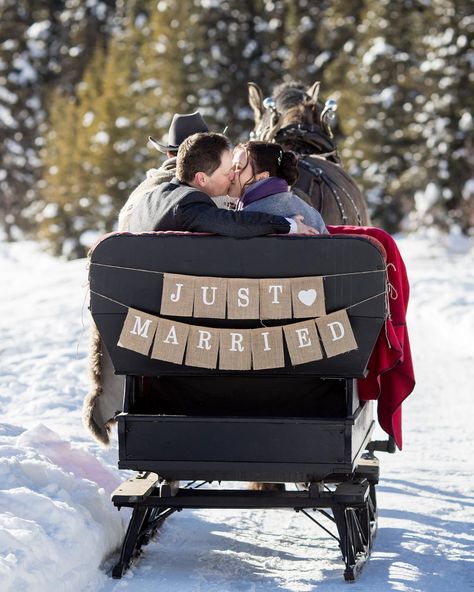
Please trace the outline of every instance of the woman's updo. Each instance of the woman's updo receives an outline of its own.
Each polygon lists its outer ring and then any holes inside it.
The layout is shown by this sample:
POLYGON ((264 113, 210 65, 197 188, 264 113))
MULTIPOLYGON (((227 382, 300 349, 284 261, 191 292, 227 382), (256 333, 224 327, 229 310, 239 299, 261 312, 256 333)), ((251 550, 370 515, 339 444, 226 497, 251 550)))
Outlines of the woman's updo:
POLYGON ((283 178, 291 187, 297 180, 299 175, 297 165, 297 160, 296 156, 293 152, 285 151, 279 144, 260 141, 249 141, 239 145, 238 148, 244 149, 247 153, 254 177, 260 173, 265 171, 269 172, 270 176, 283 178))
POLYGON ((282 178, 286 180, 289 186, 292 186, 297 180, 299 176, 297 165, 297 160, 296 156, 293 152, 287 151, 283 151, 281 162, 279 166, 277 176, 282 178))

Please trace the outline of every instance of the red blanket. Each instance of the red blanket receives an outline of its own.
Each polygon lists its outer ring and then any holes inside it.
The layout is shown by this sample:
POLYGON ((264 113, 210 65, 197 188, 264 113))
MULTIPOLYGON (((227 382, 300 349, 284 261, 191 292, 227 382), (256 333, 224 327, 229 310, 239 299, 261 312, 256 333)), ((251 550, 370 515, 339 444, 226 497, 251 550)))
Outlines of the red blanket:
POLYGON ((402 449, 402 403, 413 390, 415 383, 406 319, 406 313, 409 297, 409 284, 404 263, 395 241, 388 233, 381 229, 372 227, 340 226, 328 226, 329 234, 341 234, 364 235, 377 239, 384 246, 387 256, 388 278, 392 288, 389 300, 389 317, 385 324, 385 330, 381 331, 368 364, 368 375, 358 382, 360 400, 378 399, 378 419, 382 428, 393 437, 398 447, 402 449))

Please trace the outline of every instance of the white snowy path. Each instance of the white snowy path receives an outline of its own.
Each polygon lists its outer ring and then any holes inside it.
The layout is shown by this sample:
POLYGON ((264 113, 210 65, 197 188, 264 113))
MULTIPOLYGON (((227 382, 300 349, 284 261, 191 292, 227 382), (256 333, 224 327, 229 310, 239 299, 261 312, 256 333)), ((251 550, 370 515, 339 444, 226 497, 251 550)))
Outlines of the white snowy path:
POLYGON ((67 592, 110 592, 123 590, 133 592, 225 592, 342 590, 348 585, 353 591, 462 592, 474 589, 474 395, 474 263, 472 254, 450 254, 433 240, 412 237, 398 241, 408 268, 412 288, 409 325, 418 387, 404 405, 404 450, 394 455, 381 454, 381 481, 378 488, 379 530, 372 556, 356 584, 345 584, 342 578, 343 565, 334 542, 303 516, 290 511, 185 511, 170 518, 140 559, 119 582, 106 575, 124 531, 126 515, 117 512, 109 502, 109 493, 123 477, 116 469, 116 445, 105 451, 92 442, 81 426, 81 404, 86 389, 87 309, 83 311, 84 329, 81 322, 86 276, 85 261, 61 262, 39 253, 33 244, 0 245, 0 411, 0 590, 5 591, 23 589, 32 592, 48 592, 56 587, 67 592))

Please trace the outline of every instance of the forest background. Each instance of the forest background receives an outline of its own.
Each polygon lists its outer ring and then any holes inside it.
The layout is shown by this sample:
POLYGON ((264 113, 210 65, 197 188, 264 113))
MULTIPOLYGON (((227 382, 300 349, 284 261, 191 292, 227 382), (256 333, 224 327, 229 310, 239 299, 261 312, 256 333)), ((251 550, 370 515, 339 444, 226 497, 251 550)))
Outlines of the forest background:
POLYGON ((472 3, 468 0, 235 0, 84 0, 0 0, 0 236, 7 241, 27 237, 42 241, 53 253, 71 258, 84 256, 94 237, 114 229, 119 210, 149 168, 160 166, 160 154, 147 143, 147 136, 163 137, 175 112, 201 111, 212 131, 226 131, 233 142, 247 138, 254 122, 247 100, 247 81, 257 82, 268 96, 274 84, 295 79, 309 86, 320 79, 322 99, 335 98, 338 102, 337 136, 344 166, 355 178, 367 197, 374 223, 391 232, 435 227, 468 235, 474 233, 473 67, 474 63, 472 3))

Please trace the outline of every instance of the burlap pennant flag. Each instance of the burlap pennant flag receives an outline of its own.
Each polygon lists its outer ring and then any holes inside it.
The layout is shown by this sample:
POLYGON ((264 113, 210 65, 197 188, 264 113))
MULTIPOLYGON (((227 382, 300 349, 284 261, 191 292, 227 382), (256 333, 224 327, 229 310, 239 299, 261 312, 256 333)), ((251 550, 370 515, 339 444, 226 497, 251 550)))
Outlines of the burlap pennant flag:
POLYGON ((251 330, 221 329, 220 332, 219 358, 219 369, 226 370, 251 370, 251 354, 252 350, 251 339, 251 330))
POLYGON ((211 369, 216 368, 219 349, 219 329, 191 325, 189 332, 186 351, 185 365, 211 369))
POLYGON ((284 356, 282 327, 269 327, 265 328, 251 330, 252 354, 252 365, 255 370, 285 367, 284 356))
POLYGON ((226 302, 227 278, 207 277, 195 278, 194 291, 194 317, 213 318, 217 318, 221 319, 225 318, 226 310, 226 302))
POLYGON ((132 308, 129 308, 117 345, 124 348, 140 353, 147 356, 151 347, 157 326, 158 318, 154 316, 132 308))
POLYGON ((291 318, 291 283, 290 279, 280 279, 262 279, 259 281, 260 285, 260 318, 265 319, 284 319, 291 318))
POLYGON ((168 320, 168 319, 159 318, 152 351, 151 356, 152 358, 177 364, 182 364, 188 335, 190 326, 186 324, 168 320))
POLYGON ((331 313, 331 314, 316 319, 316 323, 327 357, 332 357, 358 348, 351 326, 349 318, 345 309, 331 313))
POLYGON ((241 278, 243 279, 229 278, 227 286, 227 318, 232 319, 259 319, 259 280, 255 279, 241 278))
POLYGON ((291 278, 291 285, 293 313, 293 318, 310 318, 322 316, 326 315, 323 277, 313 277, 291 278))
POLYGON ((314 319, 310 319, 303 322, 283 326, 283 328, 291 361, 293 365, 302 364, 322 359, 323 355, 314 319))
POLYGON ((185 316, 189 317, 193 315, 194 286, 195 278, 192 276, 188 276, 176 274, 164 273, 162 294, 160 314, 171 316, 185 316))

